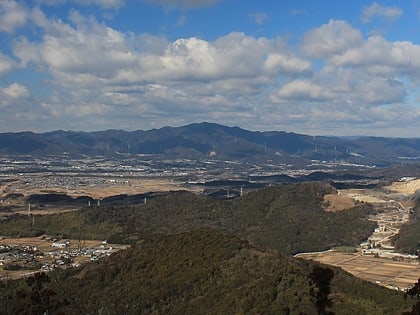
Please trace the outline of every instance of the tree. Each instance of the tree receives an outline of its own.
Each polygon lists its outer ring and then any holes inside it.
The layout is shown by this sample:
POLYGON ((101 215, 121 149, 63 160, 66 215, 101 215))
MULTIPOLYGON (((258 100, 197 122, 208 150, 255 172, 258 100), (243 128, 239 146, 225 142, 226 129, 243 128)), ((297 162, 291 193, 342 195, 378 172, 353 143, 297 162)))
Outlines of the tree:
POLYGON ((333 315, 334 313, 326 310, 332 306, 332 300, 327 296, 331 293, 330 286, 330 282, 334 276, 334 272, 329 268, 325 268, 317 266, 313 268, 313 269, 310 275, 310 278, 316 287, 316 292, 313 292, 313 294, 316 298, 316 305, 318 312, 318 314, 323 315, 333 315))
MULTIPOLYGON (((415 283, 413 287, 406 291, 405 295, 404 295, 406 299, 408 295, 409 296, 412 298, 415 297, 418 299, 420 298, 420 277, 417 282, 418 283, 415 283)), ((414 305, 413 306, 411 312, 404 312, 403 315, 420 315, 420 301, 419 301, 414 305)))

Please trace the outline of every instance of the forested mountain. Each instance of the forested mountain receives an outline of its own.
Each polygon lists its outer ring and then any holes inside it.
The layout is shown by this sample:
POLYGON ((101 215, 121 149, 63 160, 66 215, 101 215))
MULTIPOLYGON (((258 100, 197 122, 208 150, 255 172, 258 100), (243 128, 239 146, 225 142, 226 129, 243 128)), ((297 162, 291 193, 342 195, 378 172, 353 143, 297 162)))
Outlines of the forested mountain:
POLYGON ((399 233, 394 239, 396 247, 399 251, 406 252, 415 255, 420 255, 420 191, 417 191, 414 197, 415 199, 415 205, 411 216, 410 221, 402 226, 399 233))
POLYGON ((239 198, 224 200, 220 200, 184 191, 162 193, 149 195, 147 204, 143 204, 143 198, 138 198, 138 203, 130 205, 109 205, 86 207, 77 212, 46 216, 36 216, 33 227, 25 215, 17 216, 0 222, 0 229, 4 235, 26 236, 31 235, 59 235, 76 239, 80 237, 84 238, 107 239, 111 242, 120 243, 130 243, 159 234, 171 234, 205 228, 213 228, 234 233, 249 240, 251 243, 269 247, 287 254, 292 254, 305 251, 325 250, 335 246, 348 245, 357 245, 371 234, 376 224, 366 219, 372 209, 368 204, 360 203, 352 209, 335 213, 326 211, 322 208, 323 196, 328 193, 334 193, 335 189, 327 183, 309 182, 296 184, 269 187, 250 192, 239 198))
POLYGON ((158 237, 138 243, 131 248, 99 261, 80 268, 41 274, 21 280, 2 285, 1 305, 3 314, 210 314, 398 314, 410 308, 414 301, 404 299, 402 294, 358 279, 340 270, 297 259, 286 257, 270 250, 251 246, 247 241, 232 235, 211 230, 203 230, 158 237))
POLYGON ((135 131, 111 130, 92 132, 58 131, 43 133, 22 132, 18 133, 0 133, 0 154, 44 156, 55 154, 67 154, 71 156, 93 155, 150 154, 159 154, 167 157, 184 158, 204 158, 210 156, 217 159, 246 160, 261 160, 274 159, 278 160, 301 159, 340 160, 351 162, 380 165, 387 165, 407 160, 411 161, 416 160, 420 157, 420 139, 406 139, 371 137, 343 138, 338 137, 312 136, 279 131, 263 132, 245 130, 238 127, 230 127, 209 123, 200 123, 177 127, 167 127, 145 131, 139 130, 135 131))
MULTIPOLYGON (((399 314, 410 311, 416 300, 404 298, 402 293, 390 290, 356 278, 338 269, 291 257, 292 253, 325 249, 332 246, 357 244, 371 233, 374 226, 365 216, 373 211, 369 205, 360 202, 352 209, 335 213, 322 210, 323 195, 336 192, 328 183, 308 182, 262 188, 233 199, 223 200, 203 196, 184 191, 149 194, 147 203, 142 202, 142 198, 133 198, 130 205, 113 204, 85 207, 81 211, 50 215, 36 216, 34 221, 28 220, 27 215, 14 215, 0 221, 2 236, 48 235, 67 238, 100 239, 131 244, 130 248, 78 268, 41 273, 22 279, 0 283, 0 314, 276 314, 399 314)), ((58 202, 50 196, 42 202, 58 202)))

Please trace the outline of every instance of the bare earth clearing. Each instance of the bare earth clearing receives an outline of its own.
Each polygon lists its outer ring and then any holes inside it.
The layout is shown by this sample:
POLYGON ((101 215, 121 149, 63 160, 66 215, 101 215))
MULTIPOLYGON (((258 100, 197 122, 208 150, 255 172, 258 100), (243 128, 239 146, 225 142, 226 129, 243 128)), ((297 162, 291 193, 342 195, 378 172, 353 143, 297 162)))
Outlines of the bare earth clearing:
POLYGON ((338 191, 338 194, 329 194, 324 196, 324 209, 327 211, 340 211, 348 209, 354 206, 358 202, 366 202, 374 204, 383 204, 395 199, 406 207, 414 206, 413 201, 409 199, 415 194, 417 190, 420 190, 420 179, 399 182, 395 182, 388 186, 385 186, 379 189, 347 189, 338 191))
MULTIPOLYGON (((351 189, 338 191, 337 195, 325 195, 323 204, 325 211, 344 211, 352 207, 358 202, 368 202, 384 210, 384 213, 370 219, 377 222, 380 231, 375 231, 370 238, 370 242, 376 242, 386 246, 392 247, 389 241, 390 237, 398 232, 399 226, 408 220, 408 215, 410 207, 414 206, 412 197, 420 187, 420 180, 416 179, 412 180, 395 182, 388 186, 375 189, 351 189)), ((317 253, 302 253, 295 256, 316 261, 340 267, 356 276, 369 281, 391 288, 403 290, 412 285, 419 279, 420 273, 420 265, 418 260, 411 260, 401 261, 405 259, 394 255, 394 259, 379 257, 388 255, 391 251, 381 250, 370 252, 359 247, 357 253, 345 253, 333 250, 317 253)))
POLYGON ((411 195, 415 194, 416 191, 420 189, 420 179, 416 179, 412 180, 399 182, 395 182, 389 186, 385 187, 387 188, 394 191, 399 192, 406 195, 411 195))
POLYGON ((356 203, 356 201, 352 198, 348 196, 341 194, 328 194, 324 196, 324 203, 323 203, 325 211, 332 212, 340 211, 352 208, 356 203))

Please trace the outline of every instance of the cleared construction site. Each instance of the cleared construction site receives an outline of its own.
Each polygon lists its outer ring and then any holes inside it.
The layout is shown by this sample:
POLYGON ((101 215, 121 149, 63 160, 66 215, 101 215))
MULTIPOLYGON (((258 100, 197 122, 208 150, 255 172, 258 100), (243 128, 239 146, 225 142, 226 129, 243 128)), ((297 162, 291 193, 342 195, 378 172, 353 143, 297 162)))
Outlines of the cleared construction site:
POLYGON ((356 202, 369 202, 381 211, 369 219, 377 222, 377 226, 368 239, 352 251, 345 251, 338 249, 332 249, 324 252, 304 253, 297 254, 296 257, 304 258, 339 267, 358 277, 389 288, 404 291, 411 287, 420 278, 420 267, 418 256, 395 252, 391 241, 393 236, 397 235, 402 224, 406 223, 409 219, 413 204, 413 196, 420 187, 420 179, 407 179, 379 189, 355 189, 338 191, 337 195, 325 197, 329 204, 325 211, 344 211, 356 202))

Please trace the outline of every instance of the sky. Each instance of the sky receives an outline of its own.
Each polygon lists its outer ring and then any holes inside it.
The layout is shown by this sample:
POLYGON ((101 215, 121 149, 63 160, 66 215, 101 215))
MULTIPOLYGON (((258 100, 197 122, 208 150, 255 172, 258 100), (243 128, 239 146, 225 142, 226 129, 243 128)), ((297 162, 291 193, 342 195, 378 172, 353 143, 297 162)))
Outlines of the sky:
POLYGON ((146 130, 168 126, 178 126, 205 121, 257 131, 285 131, 313 135, 354 136, 420 137, 420 0, 406 1, 265 0, 0 0, 0 132, 71 130, 90 131, 111 129, 146 130))

